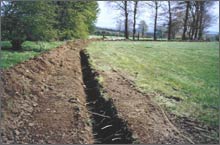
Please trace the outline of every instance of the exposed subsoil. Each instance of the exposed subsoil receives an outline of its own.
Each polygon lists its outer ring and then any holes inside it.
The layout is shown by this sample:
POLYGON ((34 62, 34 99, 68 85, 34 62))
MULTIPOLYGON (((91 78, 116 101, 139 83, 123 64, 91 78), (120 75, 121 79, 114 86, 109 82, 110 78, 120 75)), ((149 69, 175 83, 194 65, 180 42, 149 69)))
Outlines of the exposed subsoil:
MULTIPOLYGON (((105 143, 178 143, 219 143, 213 139, 205 140, 209 137, 200 137, 201 131, 190 129, 196 127, 200 123, 191 122, 191 126, 187 126, 184 119, 174 117, 170 115, 166 115, 165 111, 153 101, 150 96, 139 91, 129 77, 121 72, 115 70, 103 72, 98 72, 92 69, 88 60, 88 56, 83 50, 90 41, 77 40, 68 42, 64 45, 20 64, 14 67, 1 72, 2 88, 2 100, 1 137, 3 143, 32 143, 37 144, 41 143, 56 144, 72 144, 76 143, 80 144, 105 143), (99 74, 104 77, 104 83, 100 85, 96 78, 99 74)), ((204 127, 199 126, 200 128, 204 129, 204 127)))

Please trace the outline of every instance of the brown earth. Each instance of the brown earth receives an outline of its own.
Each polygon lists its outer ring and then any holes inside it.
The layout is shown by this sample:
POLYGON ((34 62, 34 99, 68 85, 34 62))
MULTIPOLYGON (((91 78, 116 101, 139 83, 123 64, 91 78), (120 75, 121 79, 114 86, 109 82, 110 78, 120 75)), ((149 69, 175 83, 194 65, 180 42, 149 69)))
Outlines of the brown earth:
MULTIPOLYGON (((170 115, 167 115, 165 111, 152 100, 150 96, 139 91, 129 77, 125 74, 118 71, 98 72, 104 79, 101 95, 107 95, 112 102, 102 100, 102 98, 91 98, 91 96, 95 97, 100 94, 100 88, 95 88, 98 86, 93 86, 93 78, 89 81, 87 77, 94 77, 93 75, 88 75, 86 78, 83 72, 91 70, 85 66, 81 67, 82 63, 80 52, 90 41, 77 40, 73 42, 69 41, 65 45, 41 55, 7 70, 1 71, 2 87, 2 102, 1 135, 3 143, 37 143, 69 144, 80 143, 87 144, 98 143, 97 140, 102 140, 95 137, 103 137, 102 131, 114 124, 114 129, 121 133, 120 137, 128 138, 126 142, 134 141, 134 143, 198 143, 200 138, 192 137, 183 131, 190 126, 185 126, 184 120, 178 119, 170 115), (113 124, 105 124, 98 132, 94 122, 101 117, 101 123, 105 122, 106 117, 107 123, 111 122, 113 124), (87 104, 99 104, 91 109, 87 104), (105 110, 99 110, 100 107, 105 110), (94 135, 97 131, 98 135, 94 135)), ((208 140, 212 143, 216 143, 216 141, 208 140)), ((106 133, 108 138, 110 134, 106 133)), ((96 73, 94 70, 90 72, 96 73)), ((118 137, 112 139, 116 140, 118 137)))
POLYGON ((1 130, 2 142, 5 143, 52 143, 60 144, 85 143, 83 144, 93 143, 93 135, 88 112, 86 108, 86 96, 84 92, 83 85, 79 51, 82 48, 86 46, 87 42, 81 41, 77 41, 73 43, 71 42, 56 49, 41 55, 30 60, 22 63, 12 68, 2 72, 1 76, 3 85, 2 110, 1 130))
POLYGON ((185 144, 203 143, 207 144, 208 143, 218 144, 219 142, 218 138, 214 138, 210 135, 219 131, 214 128, 204 124, 191 118, 181 117, 174 115, 169 112, 165 112, 157 103, 153 101, 152 96, 149 95, 138 90, 135 85, 132 78, 125 73, 118 70, 113 69, 110 71, 99 71, 99 75, 103 77, 103 93, 112 99, 118 110, 119 117, 126 121, 133 134, 137 138, 140 143, 155 143, 164 144, 170 143, 175 144, 179 144, 187 143, 185 144))
POLYGON ((122 118, 128 122, 128 125, 136 138, 142 143, 151 143, 151 144, 155 143, 159 144, 170 143, 191 143, 180 136, 180 135, 166 117, 161 109, 151 100, 149 96, 144 95, 139 91, 135 87, 130 81, 121 75, 116 71, 100 72, 101 76, 103 76, 104 80, 103 87, 104 85, 104 92, 108 94, 109 97, 112 98, 115 105, 118 110, 118 115, 122 118))

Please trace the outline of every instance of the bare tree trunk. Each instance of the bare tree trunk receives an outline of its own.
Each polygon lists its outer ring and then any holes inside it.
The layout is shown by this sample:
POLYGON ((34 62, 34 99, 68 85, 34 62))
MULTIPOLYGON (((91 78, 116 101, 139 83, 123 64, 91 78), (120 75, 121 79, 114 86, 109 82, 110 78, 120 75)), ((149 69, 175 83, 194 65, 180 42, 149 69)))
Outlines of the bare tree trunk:
POLYGON ((154 24, 154 40, 157 40, 156 31, 157 33, 157 22, 158 8, 158 3, 159 2, 155 1, 155 17, 154 21, 155 19, 154 24))
POLYGON ((127 5, 128 7, 127 2, 128 1, 124 1, 125 11, 125 38, 128 39, 129 39, 128 28, 128 12, 127 5))
POLYGON ((144 27, 142 27, 141 34, 142 38, 144 38, 144 35, 145 31, 144 27))
POLYGON ((194 39, 195 29, 196 25, 195 27, 195 15, 193 13, 193 19, 191 27, 192 31, 191 32, 191 36, 190 37, 192 41, 194 39))
POLYGON ((184 23, 184 27, 182 36, 182 40, 186 40, 186 36, 187 26, 188 19, 189 11, 190 2, 188 1, 186 1, 186 9, 184 23))
POLYGON ((195 29, 196 25, 195 27, 196 15, 194 9, 196 5, 195 1, 192 1, 192 4, 190 6, 190 10, 192 18, 192 21, 190 25, 190 29, 191 31, 190 36, 190 40, 193 40, 194 39, 195 29))
POLYGON ((137 11, 138 1, 135 1, 134 6, 134 13, 133 22, 134 20, 133 27, 133 40, 135 40, 136 27, 135 29, 136 25, 136 17, 137 11))
POLYGON ((168 31, 168 40, 172 39, 171 38, 171 34, 172 24, 172 16, 171 9, 170 0, 168 2, 168 4, 169 18, 168 31))
POLYGON ((202 39, 203 31, 203 23, 202 25, 203 21, 204 5, 204 1, 201 1, 200 4, 200 17, 199 26, 199 30, 198 39, 201 40, 202 39))
POLYGON ((199 1, 196 1, 196 16, 195 29, 195 34, 194 38, 197 39, 198 37, 198 26, 199 28, 198 24, 199 26, 199 21, 200 17, 198 16, 200 16, 199 12, 200 14, 199 9, 199 1))
POLYGON ((192 27, 189 27, 188 38, 191 39, 192 27))

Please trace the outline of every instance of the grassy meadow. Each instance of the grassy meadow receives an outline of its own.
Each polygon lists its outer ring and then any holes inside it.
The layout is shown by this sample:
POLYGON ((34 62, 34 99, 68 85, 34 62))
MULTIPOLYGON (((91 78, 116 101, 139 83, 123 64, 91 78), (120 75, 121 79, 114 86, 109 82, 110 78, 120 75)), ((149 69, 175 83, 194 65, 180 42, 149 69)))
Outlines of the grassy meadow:
POLYGON ((1 55, 0 68, 1 68, 5 69, 13 66, 18 63, 22 62, 35 56, 38 55, 43 52, 46 51, 51 50, 49 49, 55 48, 60 45, 64 43, 59 41, 55 42, 33 42, 27 41, 23 43, 22 47, 22 51, 13 51, 9 49, 12 47, 9 41, 1 41, 1 47, 2 49, 0 53, 1 53, 1 55))
POLYGON ((141 90, 153 96, 155 101, 159 103, 159 104, 173 113, 182 116, 192 117, 214 126, 218 126, 219 120, 219 77, 219 44, 216 42, 191 42, 193 43, 185 42, 94 42, 86 49, 90 55, 91 62, 94 67, 99 70, 109 71, 113 68, 124 72, 130 76, 133 77, 137 87, 141 90))

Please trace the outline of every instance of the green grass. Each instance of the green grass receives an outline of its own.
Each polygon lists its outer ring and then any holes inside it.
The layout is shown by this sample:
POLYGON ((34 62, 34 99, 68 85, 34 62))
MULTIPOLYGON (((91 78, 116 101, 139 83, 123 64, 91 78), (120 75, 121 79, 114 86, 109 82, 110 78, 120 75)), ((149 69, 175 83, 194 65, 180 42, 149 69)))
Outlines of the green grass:
POLYGON ((60 45, 64 43, 62 42, 33 42, 27 41, 22 44, 22 51, 14 51, 10 50, 11 46, 10 42, 6 41, 2 41, 1 44, 1 48, 2 46, 3 50, 1 50, 1 57, 0 68, 6 69, 10 67, 14 66, 14 65, 29 59, 34 57, 34 56, 38 55, 43 52, 46 51, 51 50, 49 49, 55 48, 60 45))
POLYGON ((156 94, 154 98, 159 104, 164 106, 167 109, 178 115, 196 118, 213 126, 217 126, 219 122, 218 117, 219 96, 218 91, 219 87, 218 83, 219 53, 218 49, 219 45, 217 42, 205 43, 201 42, 126 42, 94 42, 87 48, 91 58, 92 63, 96 68, 96 69, 108 71, 112 68, 120 70, 125 72, 129 75, 134 77, 135 82, 138 88, 149 94, 156 94), (183 99, 181 101, 176 101, 172 99, 168 99, 168 97, 172 96, 183 99))
POLYGON ((1 49, 10 49, 12 46, 10 42, 8 41, 1 41, 0 43, 1 49))
POLYGON ((64 42, 59 41, 49 42, 35 42, 25 41, 27 42, 23 43, 22 47, 24 51, 34 51, 38 52, 47 51, 58 46, 62 45, 64 42))

